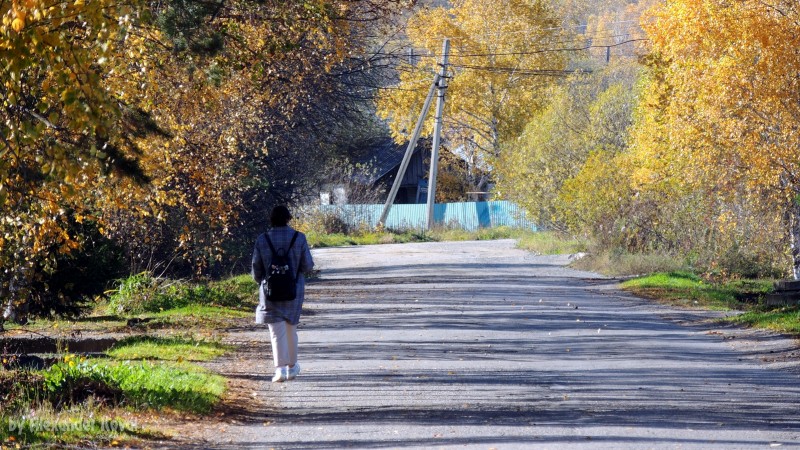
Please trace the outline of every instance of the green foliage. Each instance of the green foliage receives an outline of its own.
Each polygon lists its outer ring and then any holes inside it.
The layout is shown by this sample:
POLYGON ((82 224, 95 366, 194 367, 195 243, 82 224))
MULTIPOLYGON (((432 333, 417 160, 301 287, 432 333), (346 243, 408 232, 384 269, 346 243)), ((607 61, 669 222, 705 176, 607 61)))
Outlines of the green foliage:
POLYGON ((800 307, 795 306, 793 307, 784 307, 765 311, 761 310, 749 311, 739 315, 725 319, 726 322, 753 327, 770 329, 776 331, 784 333, 790 333, 796 335, 800 335, 800 307))
POLYGON ((497 162, 495 170, 498 179, 497 192, 520 205, 541 225, 550 228, 564 228, 565 224, 579 233, 596 224, 596 218, 578 207, 582 202, 597 209, 610 207, 603 197, 609 190, 595 184, 584 186, 586 180, 572 181, 581 177, 581 171, 592 154, 602 154, 603 160, 609 160, 626 147, 627 130, 631 123, 637 92, 635 87, 640 69, 634 61, 626 61, 602 67, 597 67, 589 73, 577 73, 550 87, 547 105, 528 122, 524 131, 518 139, 504 141, 504 150, 497 162), (579 186, 576 194, 564 189, 571 181, 579 186))
POLYGON ((232 281, 228 283, 206 284, 197 284, 156 277, 147 272, 143 272, 119 281, 119 288, 110 297, 108 308, 113 312, 119 314, 135 314, 147 312, 155 312, 185 307, 191 305, 213 305, 233 307, 240 306, 242 302, 241 294, 247 285, 240 281, 232 281))
POLYGON ((252 319, 252 309, 256 307, 257 301, 251 303, 243 310, 203 305, 191 305, 179 308, 171 309, 151 314, 147 319, 152 319, 144 324, 146 329, 177 328, 192 330, 200 328, 209 329, 216 329, 227 328, 239 323, 243 319, 252 319))
POLYGON ((250 274, 244 274, 224 279, 220 281, 215 281, 208 284, 213 289, 224 292, 221 296, 225 298, 229 303, 226 305, 234 307, 247 303, 247 301, 257 297, 258 284, 255 282, 250 274), (238 303, 230 303, 234 297, 237 299, 238 303))
POLYGON ((173 51, 180 52, 187 50, 203 54, 208 53, 212 54, 221 49, 223 42, 223 36, 208 25, 215 14, 219 13, 225 2, 217 1, 201 2, 182 0, 172 0, 164 3, 162 9, 157 14, 156 23, 160 28, 173 47, 173 51))
POLYGON ((89 359, 74 360, 68 356, 65 361, 57 364, 42 372, 46 392, 54 404, 59 404, 83 400, 75 395, 85 395, 86 387, 104 387, 110 392, 119 393, 121 403, 132 408, 150 408, 158 410, 168 407, 181 411, 206 413, 219 401, 226 386, 224 378, 209 373, 200 367, 186 363, 174 364, 141 362, 137 363, 127 361, 119 363, 89 359))
POLYGON ((218 357, 230 350, 231 346, 226 345, 216 342, 199 341, 189 338, 175 337, 133 336, 120 341, 105 353, 113 358, 123 360, 134 360, 138 359, 147 360, 188 361, 208 361, 218 357))
POLYGON ((626 281, 622 285, 623 289, 645 297, 653 298, 682 306, 687 306, 726 310, 741 307, 743 298, 762 295, 772 290, 772 282, 751 280, 744 282, 739 281, 715 282, 706 281, 691 272, 679 271, 677 272, 659 273, 626 281))

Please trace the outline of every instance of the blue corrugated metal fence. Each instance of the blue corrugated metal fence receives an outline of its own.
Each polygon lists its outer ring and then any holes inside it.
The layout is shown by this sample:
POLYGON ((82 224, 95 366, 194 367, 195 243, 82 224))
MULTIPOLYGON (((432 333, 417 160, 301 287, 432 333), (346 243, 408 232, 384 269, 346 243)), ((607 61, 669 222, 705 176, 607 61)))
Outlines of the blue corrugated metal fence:
MULTIPOLYGON (((437 226, 453 227, 473 231, 479 228, 487 228, 501 226, 506 226, 536 230, 536 225, 525 217, 524 211, 515 204, 507 201, 490 201, 486 202, 469 202, 434 204, 434 217, 437 226)), ((335 214, 345 222, 352 226, 365 225, 371 227, 376 226, 385 205, 370 204, 372 205, 324 205, 319 207, 321 212, 335 214)), ((385 227, 395 229, 424 229, 427 212, 425 204, 400 204, 392 206, 385 227)))

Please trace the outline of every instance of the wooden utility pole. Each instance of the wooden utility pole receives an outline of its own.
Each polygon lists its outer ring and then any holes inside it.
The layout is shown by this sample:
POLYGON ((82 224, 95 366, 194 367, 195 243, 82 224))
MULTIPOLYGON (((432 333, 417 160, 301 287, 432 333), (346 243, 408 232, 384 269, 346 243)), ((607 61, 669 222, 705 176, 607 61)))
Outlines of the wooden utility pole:
POLYGON ((442 62, 438 82, 438 92, 431 157, 428 186, 427 213, 426 229, 430 231, 435 223, 434 212, 436 189, 436 182, 438 167, 438 156, 441 139, 442 119, 447 83, 446 75, 449 56, 449 52, 450 44, 449 39, 445 39, 443 45, 442 62))
POLYGON ((434 94, 438 86, 440 75, 436 74, 426 99, 414 130, 412 137, 408 145, 402 161, 397 173, 380 218, 378 222, 380 226, 385 226, 388 215, 398 191, 417 142, 420 136, 423 124, 431 105, 434 94))

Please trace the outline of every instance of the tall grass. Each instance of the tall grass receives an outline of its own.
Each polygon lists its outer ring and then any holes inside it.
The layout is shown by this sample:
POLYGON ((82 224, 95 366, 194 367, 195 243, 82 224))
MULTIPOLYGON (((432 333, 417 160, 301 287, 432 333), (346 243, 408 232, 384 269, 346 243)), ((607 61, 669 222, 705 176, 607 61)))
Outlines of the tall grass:
POLYGON ((685 260, 677 256, 657 252, 649 253, 632 253, 625 251, 601 251, 595 254, 592 249, 587 257, 578 260, 571 265, 576 268, 603 274, 609 276, 626 276, 650 274, 660 272, 672 272, 689 270, 685 260))
POLYGON ((202 305, 226 307, 240 307, 244 301, 252 299, 257 287, 255 283, 245 275, 214 283, 195 283, 158 277, 148 272, 143 272, 118 281, 118 289, 110 292, 108 307, 109 311, 116 314, 137 314, 149 312, 156 312, 186 307, 192 305, 202 305))
POLYGON ((569 236, 554 232, 530 232, 522 234, 519 238, 518 247, 530 251, 543 255, 566 254, 573 254, 588 251, 590 243, 586 239, 569 236))

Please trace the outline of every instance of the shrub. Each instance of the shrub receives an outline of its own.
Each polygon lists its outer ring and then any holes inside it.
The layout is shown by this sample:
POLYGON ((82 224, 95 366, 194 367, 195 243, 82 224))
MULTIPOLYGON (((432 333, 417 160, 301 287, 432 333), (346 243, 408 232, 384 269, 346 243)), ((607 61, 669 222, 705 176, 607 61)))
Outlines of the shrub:
POLYGON ((241 304, 241 298, 238 293, 243 289, 236 284, 241 282, 221 283, 213 285, 205 284, 191 284, 185 282, 156 277, 147 272, 143 272, 119 281, 119 288, 110 296, 109 307, 115 313, 135 314, 145 312, 154 312, 185 307, 191 305, 202 305, 237 306, 241 304))

